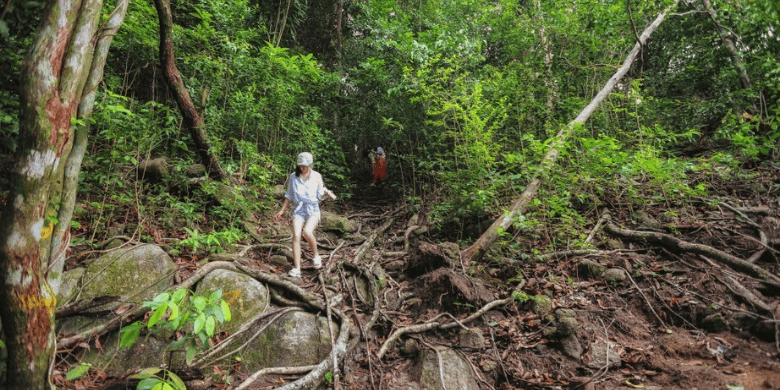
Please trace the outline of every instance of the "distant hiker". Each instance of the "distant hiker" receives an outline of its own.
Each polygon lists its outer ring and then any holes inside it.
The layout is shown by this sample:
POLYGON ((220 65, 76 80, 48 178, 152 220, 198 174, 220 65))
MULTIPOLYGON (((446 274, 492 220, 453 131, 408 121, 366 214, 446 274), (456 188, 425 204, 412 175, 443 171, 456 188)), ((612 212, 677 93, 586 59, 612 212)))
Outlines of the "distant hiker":
POLYGON ((313 157, 311 153, 303 152, 298 155, 295 172, 290 175, 288 182, 288 187, 282 207, 274 216, 274 221, 280 221, 288 205, 293 202, 295 206, 293 210, 293 233, 292 240, 293 248, 294 268, 288 272, 291 277, 301 277, 301 235, 307 241, 314 256, 312 260, 315 268, 319 269, 322 265, 322 259, 318 252, 314 231, 320 219, 319 201, 324 200, 326 196, 336 200, 336 195, 325 187, 320 173, 312 170, 313 157))
POLYGON ((387 176, 386 173, 386 156, 384 150, 380 147, 378 147, 376 153, 377 161, 375 166, 373 170, 373 175, 372 184, 378 184, 385 180, 387 176))

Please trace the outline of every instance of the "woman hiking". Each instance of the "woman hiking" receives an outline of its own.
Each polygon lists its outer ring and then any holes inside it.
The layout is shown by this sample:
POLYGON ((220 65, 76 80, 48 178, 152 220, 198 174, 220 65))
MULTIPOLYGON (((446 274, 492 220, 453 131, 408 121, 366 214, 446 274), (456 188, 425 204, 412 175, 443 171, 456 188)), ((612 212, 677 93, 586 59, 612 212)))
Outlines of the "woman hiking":
POLYGON ((378 147, 376 153, 377 161, 373 171, 372 185, 378 184, 384 181, 387 177, 386 170, 386 156, 382 147, 378 147))
POLYGON ((294 265, 293 269, 288 272, 289 276, 297 278, 301 276, 301 235, 307 242, 312 252, 314 268, 319 269, 322 265, 322 259, 318 252, 314 231, 320 219, 319 201, 329 197, 335 200, 337 196, 325 187, 321 174, 311 169, 313 158, 312 153, 304 152, 298 155, 295 172, 291 174, 288 180, 288 188, 281 208, 274 216, 274 220, 278 222, 282 217, 290 202, 294 203, 292 233, 292 238, 294 265))

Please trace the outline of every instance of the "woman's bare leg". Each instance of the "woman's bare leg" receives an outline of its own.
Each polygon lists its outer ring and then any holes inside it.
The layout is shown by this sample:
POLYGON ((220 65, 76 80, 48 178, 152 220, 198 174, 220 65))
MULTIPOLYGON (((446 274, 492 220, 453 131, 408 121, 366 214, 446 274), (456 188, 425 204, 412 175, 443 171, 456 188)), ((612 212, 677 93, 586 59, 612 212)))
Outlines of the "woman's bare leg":
POLYGON ((319 221, 319 216, 312 216, 307 219, 305 226, 303 229, 302 235, 309 245, 312 252, 313 257, 318 257, 318 251, 316 241, 316 239, 314 235, 314 231, 319 221))
POLYGON ((293 232, 292 241, 292 246, 294 261, 294 268, 300 269, 301 265, 301 235, 304 222, 303 218, 293 218, 293 223, 292 228, 293 232))

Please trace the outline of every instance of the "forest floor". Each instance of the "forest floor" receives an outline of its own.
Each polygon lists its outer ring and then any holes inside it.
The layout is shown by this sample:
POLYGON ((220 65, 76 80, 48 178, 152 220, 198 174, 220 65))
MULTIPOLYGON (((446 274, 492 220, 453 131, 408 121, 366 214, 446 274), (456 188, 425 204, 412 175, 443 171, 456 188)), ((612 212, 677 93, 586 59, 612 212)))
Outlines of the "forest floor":
MULTIPOLYGON (((724 183, 720 205, 701 203, 675 207, 675 218, 660 220, 668 207, 650 204, 638 209, 612 207, 614 226, 628 236, 619 237, 604 219, 593 231, 594 249, 565 251, 528 257, 489 254, 480 264, 463 264, 449 252, 447 232, 412 234, 410 226, 425 227, 424 216, 416 215, 417 222, 409 222, 410 212, 382 187, 358 187, 353 198, 334 207, 339 214, 359 223, 359 233, 346 238, 342 246, 321 239, 322 253, 332 264, 349 261, 373 233, 378 233, 362 262, 380 265, 384 272, 377 319, 343 361, 340 387, 346 389, 415 389, 420 387, 411 379, 422 349, 440 346, 454 349, 471 363, 472 373, 482 389, 780 389, 780 343, 778 337, 780 286, 775 280, 780 273, 780 205, 778 199, 779 172, 763 172, 754 182, 724 183), (560 329, 562 308, 574 314, 576 325, 568 334, 576 340, 574 348, 560 329), (730 268, 720 256, 748 259, 755 268, 730 268), (604 278, 605 269, 622 270, 623 278, 604 278), (435 324, 452 323, 455 318, 461 323, 445 330, 435 324), (409 326, 429 324, 430 328, 418 332, 409 326), (400 329, 404 334, 392 343, 387 341, 400 329), (376 229, 391 219, 395 222, 381 232, 376 229), (673 243, 674 239, 699 245, 694 247, 673 243), (754 269, 767 270, 770 278, 754 273, 754 269), (469 317, 479 310, 483 315, 469 317)), ((343 282, 338 288, 343 298, 340 309, 362 327, 372 315, 370 298, 361 296, 356 287, 343 282)), ((250 263, 263 271, 283 276, 288 268, 267 261, 271 254, 266 248, 249 251, 250 263)), ((251 389, 271 389, 296 380, 297 376, 269 376, 250 385, 251 389)), ((305 263, 301 287, 321 294, 318 272, 305 263)), ((191 388, 231 389, 227 383, 205 379, 191 388)), ((239 371, 234 374, 234 385, 253 373, 239 371)), ((593 210, 593 226, 604 215, 593 210)))

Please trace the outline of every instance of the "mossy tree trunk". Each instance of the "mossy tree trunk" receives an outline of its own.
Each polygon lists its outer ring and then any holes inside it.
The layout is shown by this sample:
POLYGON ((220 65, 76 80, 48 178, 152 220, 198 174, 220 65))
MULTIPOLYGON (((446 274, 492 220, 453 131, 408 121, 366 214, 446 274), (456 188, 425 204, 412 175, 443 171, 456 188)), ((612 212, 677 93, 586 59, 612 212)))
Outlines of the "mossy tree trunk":
POLYGON ((159 54, 165 80, 176 101, 183 118, 184 125, 190 133, 202 164, 207 167, 210 177, 219 180, 228 178, 227 174, 223 171, 216 156, 210 151, 210 147, 205 130, 205 123, 193 104, 179 71, 175 63, 174 50, 172 13, 169 0, 154 0, 157 11, 159 22, 159 54))
POLYGON ((18 148, 9 196, 0 220, 0 312, 8 350, 6 389, 42 389, 50 387, 49 372, 54 353, 54 308, 61 273, 70 239, 69 227, 75 200, 77 179, 85 149, 87 130, 85 121, 92 111, 95 90, 102 76, 107 51, 115 32, 123 22, 128 0, 118 0, 116 9, 101 23, 103 0, 49 0, 40 27, 23 66, 23 80, 19 121, 20 125, 18 148))
POLYGON ((609 94, 618 82, 629 70, 634 60, 640 51, 641 47, 662 22, 668 12, 676 6, 679 0, 675 0, 674 4, 656 18, 644 31, 625 60, 623 64, 599 92, 574 120, 558 132, 550 146, 550 150, 546 154, 541 162, 538 175, 532 179, 522 194, 516 199, 511 208, 505 215, 497 219, 479 238, 475 243, 461 253, 461 258, 467 265, 472 261, 479 261, 504 231, 508 230, 519 215, 527 210, 528 206, 533 200, 541 184, 541 179, 550 171, 566 141, 574 131, 575 127, 583 124, 609 94))

